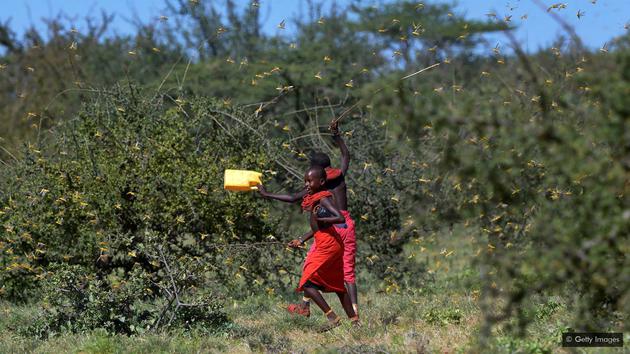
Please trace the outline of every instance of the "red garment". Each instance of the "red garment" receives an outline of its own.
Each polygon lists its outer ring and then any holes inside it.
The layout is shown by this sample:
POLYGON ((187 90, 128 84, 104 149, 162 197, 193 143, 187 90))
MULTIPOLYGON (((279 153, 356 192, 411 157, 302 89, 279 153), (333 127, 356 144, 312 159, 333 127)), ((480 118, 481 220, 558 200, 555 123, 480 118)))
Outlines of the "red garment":
POLYGON ((314 205, 320 200, 325 197, 329 197, 332 196, 332 192, 325 190, 312 194, 308 194, 304 196, 301 206, 304 211, 311 211, 314 205))
POLYGON ((304 264, 302 276, 297 291, 304 291, 303 285, 310 280, 312 283, 322 287, 324 292, 347 292, 344 285, 343 262, 344 247, 340 237, 333 226, 323 230, 319 230, 315 232, 314 237, 317 244, 316 250, 308 254, 304 264))
MULTIPOLYGON (((334 226, 337 232, 340 236, 343 242, 344 250, 343 260, 344 280, 347 283, 355 284, 355 269, 356 247, 356 242, 355 225, 354 221, 347 210, 340 210, 341 214, 345 217, 345 224, 335 224, 334 226)), ((314 252, 317 249, 316 242, 313 242, 308 253, 309 254, 314 252)))
POLYGON ((346 221, 345 224, 335 225, 335 229, 340 235, 343 242, 344 250, 343 263, 344 277, 344 281, 351 284, 355 284, 355 269, 356 247, 356 241, 355 224, 348 211, 342 210, 341 212, 346 221))
POLYGON ((341 169, 326 167, 325 170, 327 178, 327 180, 333 180, 340 177, 342 174, 342 173, 341 169))

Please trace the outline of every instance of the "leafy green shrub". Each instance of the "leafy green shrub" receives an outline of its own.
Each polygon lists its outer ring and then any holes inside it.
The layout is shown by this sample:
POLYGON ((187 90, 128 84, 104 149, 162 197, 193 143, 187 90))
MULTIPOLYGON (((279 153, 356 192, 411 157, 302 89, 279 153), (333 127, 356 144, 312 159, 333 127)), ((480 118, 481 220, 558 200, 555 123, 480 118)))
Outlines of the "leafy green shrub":
MULTIPOLYGON (((245 296, 254 292, 274 291, 275 287, 290 288, 293 282, 289 268, 298 264, 299 253, 286 253, 282 240, 288 239, 278 226, 281 214, 270 209, 270 204, 252 193, 230 193, 222 190, 223 171, 229 167, 265 171, 267 175, 299 171, 294 165, 296 156, 285 148, 283 138, 271 125, 260 124, 257 116, 211 99, 171 99, 167 96, 151 97, 134 88, 119 88, 103 91, 85 106, 77 118, 59 126, 50 136, 44 151, 28 145, 23 159, 5 171, 0 190, 0 267, 1 295, 13 301, 42 298, 51 306, 35 331, 82 330, 101 326, 114 332, 131 333, 160 326, 214 321, 214 311, 208 311, 210 318, 196 311, 204 306, 190 307, 185 298, 203 293, 200 289, 214 288, 213 295, 245 296), (165 311, 166 321, 154 324, 156 308, 165 311), (55 299, 57 288, 68 289, 55 299)), ((395 200, 395 192, 407 178, 415 178, 414 169, 386 149, 386 135, 369 149, 358 148, 373 138, 379 127, 366 120, 357 120, 352 123, 355 135, 347 139, 357 154, 355 165, 373 164, 355 172, 350 180, 352 207, 357 219, 359 233, 369 235, 359 245, 370 257, 358 259, 396 280, 404 274, 406 260, 399 257, 404 239, 393 238, 401 224, 401 201, 395 200), (370 188, 372 178, 377 180, 378 188, 370 188)))
POLYGON ((462 316, 460 309, 445 307, 438 307, 436 308, 432 308, 422 316, 423 320, 430 324, 444 326, 450 324, 459 324, 461 320, 462 316))
POLYGON ((186 294, 184 300, 189 301, 175 312, 169 304, 172 299, 162 299, 152 296, 150 275, 137 266, 124 279, 117 282, 108 282, 88 273, 86 269, 78 265, 51 265, 48 269, 49 275, 42 283, 43 309, 33 323, 20 330, 23 334, 45 337, 65 331, 80 332, 98 329, 103 329, 111 333, 138 334, 161 327, 196 328, 211 331, 220 327, 230 321, 222 308, 222 303, 216 297, 200 294, 186 294))
POLYGON ((540 321, 545 321, 560 309, 566 306, 564 304, 553 299, 549 299, 549 300, 539 305, 535 313, 536 319, 540 321))
POLYGON ((627 47, 614 54, 615 62, 613 73, 600 70, 600 64, 611 59, 585 53, 577 62, 543 53, 534 58, 519 53, 521 63, 512 62, 505 68, 492 68, 492 75, 510 77, 506 69, 521 73, 527 80, 512 80, 503 87, 490 80, 479 80, 474 93, 459 92, 460 106, 454 109, 452 119, 441 118, 436 123, 442 133, 451 137, 443 148, 440 160, 443 171, 452 182, 453 193, 461 195, 456 208, 468 224, 479 226, 482 236, 477 239, 476 263, 479 267, 482 283, 481 307, 485 315, 482 337, 490 336, 490 326, 518 318, 518 326, 511 327, 523 336, 524 329, 534 318, 536 302, 531 300, 541 294, 563 296, 575 317, 573 324, 582 331, 606 328, 617 313, 628 313, 630 290, 627 280, 629 266, 627 254, 629 241, 630 219, 628 209, 628 146, 622 142, 628 139, 627 90, 630 80, 630 58, 627 47), (546 63, 544 72, 531 67, 533 61, 546 63), (567 62, 577 66, 565 71, 567 62))
POLYGON ((241 124, 252 124, 252 116, 211 100, 200 99, 189 103, 165 103, 166 97, 151 98, 134 89, 117 88, 112 91, 104 91, 85 106, 78 117, 54 131, 44 152, 29 145, 23 159, 7 170, 1 186, 0 243, 0 280, 2 296, 14 301, 43 298, 51 307, 38 331, 65 329, 81 330, 100 326, 116 332, 131 333, 147 327, 155 317, 143 310, 142 302, 176 302, 177 315, 168 312, 171 323, 215 322, 214 310, 190 305, 185 302, 186 297, 211 286, 217 290, 277 282, 289 282, 277 269, 269 266, 283 250, 268 242, 270 237, 276 237, 276 219, 269 215, 269 209, 251 194, 231 194, 222 190, 223 170, 227 168, 260 169, 271 164, 259 136, 250 134, 241 124), (269 258, 254 257, 249 251, 255 247, 270 247, 269 258))
POLYGON ((25 332, 40 337, 60 332, 63 328, 74 332, 98 328, 103 328, 112 332, 127 333, 135 332, 135 326, 144 327, 141 322, 148 317, 147 311, 134 311, 139 301, 144 300, 137 295, 142 293, 146 299, 145 284, 137 277, 129 277, 133 282, 127 282, 123 285, 117 284, 114 291, 105 288, 106 284, 101 280, 87 274, 86 270, 78 265, 65 265, 57 266, 51 265, 50 269, 51 275, 42 285, 44 312, 25 332))
POLYGON ((112 274, 119 269, 128 274, 136 265, 162 279, 165 275, 156 248, 162 245, 165 253, 203 264, 203 270, 217 280, 236 284, 241 277, 251 283, 264 260, 229 249, 230 245, 266 241, 276 233, 275 220, 269 216, 268 208, 251 194, 228 193, 222 190, 223 169, 236 167, 260 170, 272 163, 258 137, 238 124, 252 124, 250 116, 211 100, 198 99, 194 102, 170 105, 163 102, 163 98, 152 100, 134 89, 128 90, 117 89, 113 92, 104 92, 85 107, 78 118, 59 128, 52 137, 47 155, 31 146, 22 161, 12 168, 3 184, 1 224, 3 290, 10 298, 25 298, 49 263, 84 264, 96 273, 112 274))

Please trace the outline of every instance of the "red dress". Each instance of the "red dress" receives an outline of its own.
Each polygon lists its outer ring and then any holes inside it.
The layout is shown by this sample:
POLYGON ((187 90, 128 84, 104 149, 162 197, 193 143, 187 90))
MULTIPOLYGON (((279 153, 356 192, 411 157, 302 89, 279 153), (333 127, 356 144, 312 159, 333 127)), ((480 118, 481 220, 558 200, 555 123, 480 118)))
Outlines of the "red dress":
MULTIPOLYGON (((297 291, 304 291, 303 285, 308 281, 323 288, 323 292, 345 292, 343 268, 343 261, 344 247, 340 236, 333 226, 325 229, 316 231, 314 234, 315 242, 317 246, 316 250, 308 254, 305 261, 302 274, 297 291)), ((322 198, 333 196, 329 191, 324 191, 311 195, 307 195, 302 205, 303 209, 310 211, 322 198)))
POLYGON ((319 230, 314 233, 314 236, 317 247, 315 251, 308 254, 306 258, 301 279, 297 291, 303 291, 304 284, 309 280, 314 284, 322 287, 324 292, 345 292, 343 268, 343 257, 344 251, 343 244, 339 235, 333 226, 323 230, 319 230))

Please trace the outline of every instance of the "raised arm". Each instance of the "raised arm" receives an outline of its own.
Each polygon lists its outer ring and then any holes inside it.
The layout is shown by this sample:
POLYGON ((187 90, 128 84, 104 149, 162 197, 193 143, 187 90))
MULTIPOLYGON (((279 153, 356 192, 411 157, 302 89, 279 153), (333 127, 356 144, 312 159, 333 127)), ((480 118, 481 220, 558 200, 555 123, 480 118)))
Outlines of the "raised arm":
POLYGON ((257 185, 257 189, 260 195, 264 197, 269 199, 273 199, 289 203, 294 203, 301 200, 307 194, 306 187, 301 191, 297 193, 291 194, 276 194, 270 193, 266 191, 263 185, 257 185))
POLYGON ((333 140, 340 150, 341 154, 341 169, 344 176, 345 176, 348 170, 350 161, 350 154, 348 149, 345 143, 340 134, 338 126, 338 122, 333 122, 330 126, 330 130, 333 135, 333 140))

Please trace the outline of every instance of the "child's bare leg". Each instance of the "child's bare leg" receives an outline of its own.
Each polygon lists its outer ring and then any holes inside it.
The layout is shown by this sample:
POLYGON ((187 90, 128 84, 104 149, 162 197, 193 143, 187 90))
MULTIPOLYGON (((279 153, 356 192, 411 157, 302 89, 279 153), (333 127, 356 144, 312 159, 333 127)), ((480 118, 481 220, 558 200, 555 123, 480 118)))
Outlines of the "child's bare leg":
POLYGON ((339 299, 348 318, 354 318, 356 315, 351 302, 348 292, 338 292, 336 293, 339 299))
POLYGON ((325 332, 337 327, 341 324, 341 320, 330 307, 325 300, 319 291, 315 288, 309 287, 304 287, 304 294, 312 299, 324 312, 328 320, 328 324, 322 327, 319 331, 321 332, 325 332))
POLYGON ((352 306, 356 315, 358 315, 358 303, 357 290, 356 283, 352 283, 346 282, 345 285, 351 300, 352 306))
POLYGON ((309 287, 305 287, 304 292, 305 296, 310 298, 327 316, 329 320, 335 319, 336 315, 331 309, 321 294, 317 289, 309 287))

